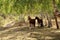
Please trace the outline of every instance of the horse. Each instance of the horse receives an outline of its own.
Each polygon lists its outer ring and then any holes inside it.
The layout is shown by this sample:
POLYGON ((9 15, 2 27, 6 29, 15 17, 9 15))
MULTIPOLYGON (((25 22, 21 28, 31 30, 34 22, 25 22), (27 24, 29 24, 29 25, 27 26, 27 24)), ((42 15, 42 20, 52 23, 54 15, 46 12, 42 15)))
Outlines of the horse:
POLYGON ((42 28, 43 26, 43 20, 42 19, 38 19, 40 18, 36 16, 35 19, 36 21, 36 18, 38 23, 42 28))
POLYGON ((32 24, 35 28, 35 19, 33 19, 29 16, 28 17, 29 22, 31 28, 32 24))

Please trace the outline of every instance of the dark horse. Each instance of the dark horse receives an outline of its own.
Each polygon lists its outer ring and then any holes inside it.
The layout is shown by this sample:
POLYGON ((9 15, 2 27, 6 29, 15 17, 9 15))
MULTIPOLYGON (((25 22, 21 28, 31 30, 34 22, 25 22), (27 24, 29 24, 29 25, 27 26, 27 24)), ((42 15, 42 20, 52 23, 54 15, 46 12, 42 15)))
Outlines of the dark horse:
POLYGON ((31 17, 29 15, 28 18, 30 26, 34 25, 33 26, 35 27, 35 19, 31 19, 31 17))
POLYGON ((36 18, 38 23, 42 28, 43 26, 43 20, 38 18, 36 15, 35 20, 36 18))

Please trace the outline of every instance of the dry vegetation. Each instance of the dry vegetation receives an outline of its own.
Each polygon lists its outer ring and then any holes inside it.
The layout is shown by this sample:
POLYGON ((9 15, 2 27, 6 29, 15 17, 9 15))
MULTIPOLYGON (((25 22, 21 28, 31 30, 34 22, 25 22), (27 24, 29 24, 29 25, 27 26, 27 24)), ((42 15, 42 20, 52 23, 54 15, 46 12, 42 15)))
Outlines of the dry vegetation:
MULTIPOLYGON (((56 26, 55 26, 55 21, 54 20, 52 20, 52 24, 54 25, 51 28, 45 27, 44 28, 38 28, 38 27, 34 28, 32 30, 28 28, 31 28, 28 26, 28 22, 25 22, 26 20, 25 21, 19 21, 20 20, 12 19, 12 20, 8 18, 7 19, 4 19, 4 21, 2 20, 4 23, 3 24, 4 26, 0 27, 0 40, 59 40, 60 39, 60 29, 57 29, 55 28, 56 26), (5 21, 5 22, 4 21, 5 21)), ((58 21, 60 25, 60 21, 58 21)), ((15 18, 18 18, 18 17, 15 17, 15 18)))
POLYGON ((60 27, 59 29, 60 23, 60 17, 58 18, 58 22, 57 22, 56 18, 57 20, 56 16, 59 16, 57 14, 59 13, 60 16, 60 0, 0 0, 0 40, 60 40, 60 27), (40 17, 38 18, 43 18, 44 24, 44 25, 47 24, 51 24, 52 22, 52 26, 49 28, 48 29, 47 25, 43 27, 45 28, 39 28, 37 27, 30 29, 29 24, 27 19, 27 15, 29 15, 33 18, 36 16, 40 17), (49 17, 53 18, 52 19, 50 23, 50 19, 49 17), (47 20, 48 18, 49 20, 49 21, 47 20), (57 28, 56 26, 57 23, 57 28), (46 17, 46 21, 45 19, 46 17), (55 21, 54 19, 55 17, 55 21), (59 23, 59 27, 58 25, 59 23))

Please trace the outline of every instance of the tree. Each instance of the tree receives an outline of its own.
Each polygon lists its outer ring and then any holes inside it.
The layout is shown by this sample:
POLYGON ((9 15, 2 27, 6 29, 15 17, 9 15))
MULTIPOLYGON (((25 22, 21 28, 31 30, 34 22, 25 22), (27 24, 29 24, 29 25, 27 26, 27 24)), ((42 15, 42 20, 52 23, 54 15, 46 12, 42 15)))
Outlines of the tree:
POLYGON ((47 16, 48 24, 48 28, 52 27, 51 17, 48 15, 47 16))
POLYGON ((57 16, 56 18, 57 11, 56 7, 55 0, 53 0, 53 1, 54 13, 53 11, 54 15, 54 16, 56 24, 57 29, 59 29, 59 26, 57 20, 57 16))

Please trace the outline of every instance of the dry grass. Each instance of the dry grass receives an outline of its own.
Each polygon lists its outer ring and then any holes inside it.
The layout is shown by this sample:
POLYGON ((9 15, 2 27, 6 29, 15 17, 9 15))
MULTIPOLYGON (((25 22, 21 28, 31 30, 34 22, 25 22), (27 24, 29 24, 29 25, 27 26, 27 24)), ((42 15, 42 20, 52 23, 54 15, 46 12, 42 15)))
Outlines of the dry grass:
POLYGON ((25 26, 14 26, 16 27, 12 27, 8 29, 7 26, 5 30, 2 28, 4 30, 0 30, 0 40, 59 40, 60 38, 60 28, 59 30, 52 28, 45 28, 47 27, 41 28, 36 28, 38 27, 31 29, 33 30, 29 29, 31 27, 25 26))
MULTIPOLYGON (((25 23, 21 21, 22 22, 17 21, 13 19, 14 20, 6 19, 5 20, 4 26, 6 27, 1 27, 0 30, 0 40, 60 40, 60 29, 56 29, 56 28, 55 24, 56 25, 54 20, 52 20, 52 24, 53 26, 50 28, 45 27, 43 28, 38 28, 38 27, 31 29, 30 28, 28 25, 28 23, 25 23), (6 26, 9 24, 11 25, 9 26, 11 27, 6 26), (11 26, 12 25, 13 23, 13 26, 11 26), (5 24, 6 24, 6 25, 5 26, 5 24)), ((57 22, 60 24, 60 21, 57 22)), ((3 20, 3 22, 4 22, 4 21, 3 20)))

